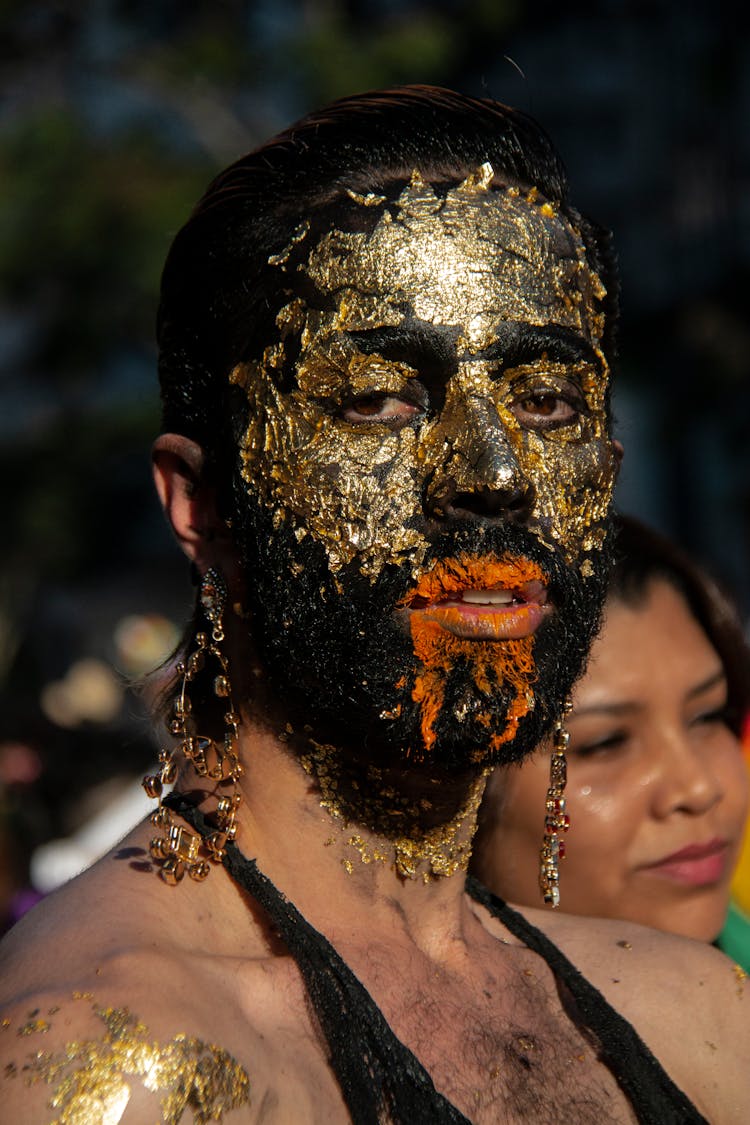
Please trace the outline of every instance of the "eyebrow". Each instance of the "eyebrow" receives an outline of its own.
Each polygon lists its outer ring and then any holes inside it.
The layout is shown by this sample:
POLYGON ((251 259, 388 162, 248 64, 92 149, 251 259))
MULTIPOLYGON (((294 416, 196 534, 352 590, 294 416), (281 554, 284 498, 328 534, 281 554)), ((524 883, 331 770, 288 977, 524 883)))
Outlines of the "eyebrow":
MULTIPOLYGON (((641 708, 641 704, 631 701, 620 702, 612 701, 596 704, 575 709, 570 718, 598 715, 611 715, 615 716, 629 714, 637 711, 641 708)), ((726 684, 726 675, 723 669, 719 669, 716 673, 712 673, 708 678, 688 691, 685 697, 686 702, 699 697, 713 688, 721 684, 726 684)))
POLYGON ((458 326, 433 324, 408 316, 399 325, 345 332, 346 337, 364 354, 376 354, 389 361, 403 363, 415 369, 419 379, 426 387, 432 402, 439 410, 443 405, 446 385, 458 369, 459 361, 464 358, 479 359, 496 363, 500 372, 545 358, 560 363, 586 363, 601 369, 601 360, 587 340, 570 329, 553 325, 538 326, 516 321, 502 321, 495 329, 496 338, 490 346, 475 353, 464 352, 459 356, 456 344, 460 331, 458 326))
POLYGON ((430 373, 448 380, 458 369, 458 356, 455 344, 460 330, 452 326, 438 326, 413 318, 408 318, 397 326, 346 332, 347 336, 363 354, 378 354, 387 360, 404 363, 422 372, 430 373))
MULTIPOLYGON (((439 326, 413 318, 407 318, 400 325, 346 332, 347 337, 365 354, 378 354, 387 359, 405 363, 420 370, 427 368, 448 378, 456 372, 459 360, 470 354, 464 351, 460 356, 455 345, 461 330, 456 326, 439 326)), ((503 368, 510 368, 534 361, 546 356, 555 361, 572 363, 584 362, 599 366, 600 359, 589 342, 571 329, 554 325, 536 325, 515 321, 501 321, 495 329, 496 339, 487 348, 471 354, 471 358, 495 360, 502 363, 503 368)))
POLYGON ((687 699, 692 699, 699 696, 718 685, 727 683, 726 673, 722 667, 715 674, 709 677, 702 683, 696 686, 688 692, 687 699))
POLYGON ((516 367, 546 357, 554 361, 566 363, 587 363, 599 368, 602 362, 591 344, 576 332, 559 325, 531 325, 526 322, 501 322, 496 329, 497 341, 479 353, 479 357, 501 361, 504 369, 516 367))

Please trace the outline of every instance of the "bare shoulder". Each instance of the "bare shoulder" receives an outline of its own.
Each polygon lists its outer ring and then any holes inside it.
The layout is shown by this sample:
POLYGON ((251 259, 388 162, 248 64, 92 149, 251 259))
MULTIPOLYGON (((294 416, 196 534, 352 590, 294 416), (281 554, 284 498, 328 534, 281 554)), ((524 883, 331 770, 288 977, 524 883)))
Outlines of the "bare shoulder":
POLYGON ((750 1120, 750 1089, 746 1078, 750 1070, 750 987, 745 973, 718 950, 706 944, 629 923, 605 919, 590 919, 523 909, 523 913, 544 931, 586 978, 635 1029, 675 1082, 714 1125, 732 1125, 750 1120))
POLYGON ((222 897, 221 881, 195 888, 208 893, 191 903, 192 888, 173 890, 155 881, 141 884, 131 899, 128 882, 107 868, 69 886, 29 913, 0 945, 0 1119, 32 1125, 57 1121, 121 1121, 134 1125, 165 1121, 286 1122, 296 1120, 336 1120, 340 1098, 310 1021, 304 989, 293 961, 264 944, 244 904, 234 920, 228 917, 233 901, 222 897), (241 940, 221 941, 220 933, 240 933, 241 940), (310 1103, 315 1094, 326 1118, 310 1103))
MULTIPOLYGON (((0 1027, 0 1085, 5 1120, 35 1124, 53 1120, 146 1122, 180 1120, 185 1109, 192 1109, 195 1120, 248 1120, 253 1086, 247 1070, 229 1051, 198 1037, 154 1028, 126 1005, 111 1005, 89 992, 45 993, 6 1009, 0 1027)), ((158 1023, 169 1023, 168 1015, 158 1023)))

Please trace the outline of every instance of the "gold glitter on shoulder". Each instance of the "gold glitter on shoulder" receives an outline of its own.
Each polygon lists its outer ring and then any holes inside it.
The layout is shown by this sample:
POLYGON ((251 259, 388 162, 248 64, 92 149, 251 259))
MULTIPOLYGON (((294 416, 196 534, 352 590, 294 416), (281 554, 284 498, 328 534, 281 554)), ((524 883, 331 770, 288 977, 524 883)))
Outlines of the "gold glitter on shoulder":
POLYGON ((733 963, 732 967, 737 984, 737 993, 740 998, 743 998, 745 991, 746 983, 748 979, 748 974, 738 963, 733 963))
MULTIPOLYGON (((135 1082, 160 1097, 161 1121, 166 1125, 177 1125, 188 1108, 196 1125, 222 1120, 224 1113, 250 1103, 250 1085, 246 1071, 225 1050, 196 1038, 180 1034, 166 1042, 156 1042, 150 1039, 147 1027, 125 1008, 100 1007, 94 1004, 93 1011, 105 1028, 102 1037, 69 1041, 57 1050, 33 1052, 22 1065, 11 1064, 5 1069, 6 1077, 20 1077, 28 1086, 42 1081, 55 1089, 48 1106, 57 1113, 53 1125, 89 1125, 93 1122, 109 1125, 119 1122, 131 1096, 131 1087, 135 1082)), ((26 1024, 19 1034, 28 1034, 26 1024)))

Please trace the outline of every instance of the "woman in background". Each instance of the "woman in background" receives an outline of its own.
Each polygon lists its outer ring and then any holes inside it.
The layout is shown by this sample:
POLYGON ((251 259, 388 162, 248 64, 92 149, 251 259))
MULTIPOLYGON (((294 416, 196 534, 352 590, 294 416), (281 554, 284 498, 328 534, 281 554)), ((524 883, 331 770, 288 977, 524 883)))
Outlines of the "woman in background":
MULTIPOLYGON (((669 541, 632 518, 620 517, 613 571, 602 630, 593 646, 589 666, 573 693, 573 710, 565 723, 570 733, 566 806, 571 822, 560 876, 562 909, 570 913, 624 919, 706 941, 715 941, 726 923, 732 877, 740 858, 748 805, 748 767, 740 743, 743 721, 750 712, 750 653, 736 611, 710 578, 669 541)), ((549 749, 542 748, 524 764, 496 770, 486 789, 472 861, 473 874, 504 899, 519 905, 539 905, 538 871, 549 770, 549 749)), ((735 906, 722 948, 748 969, 750 965, 750 923, 735 906)), ((739 869, 750 879, 750 843, 739 869)))

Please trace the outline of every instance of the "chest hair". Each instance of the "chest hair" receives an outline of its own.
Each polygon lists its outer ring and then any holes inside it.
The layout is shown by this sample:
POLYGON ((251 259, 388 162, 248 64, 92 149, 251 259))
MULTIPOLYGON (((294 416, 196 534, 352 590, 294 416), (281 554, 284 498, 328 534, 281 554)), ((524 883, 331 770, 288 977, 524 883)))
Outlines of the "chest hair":
MULTIPOLYGON (((618 1125, 637 1121, 609 1069, 598 1058, 595 1038, 576 1024, 573 1007, 545 966, 529 967, 528 958, 522 958, 519 970, 501 985, 490 975, 477 974, 475 981, 455 980, 448 972, 434 971, 418 980, 399 975, 400 999, 388 1005, 393 1030, 427 1068, 437 1088, 477 1125, 528 1123, 543 1125, 618 1125)), ((393 961, 389 966, 393 983, 393 961)))

